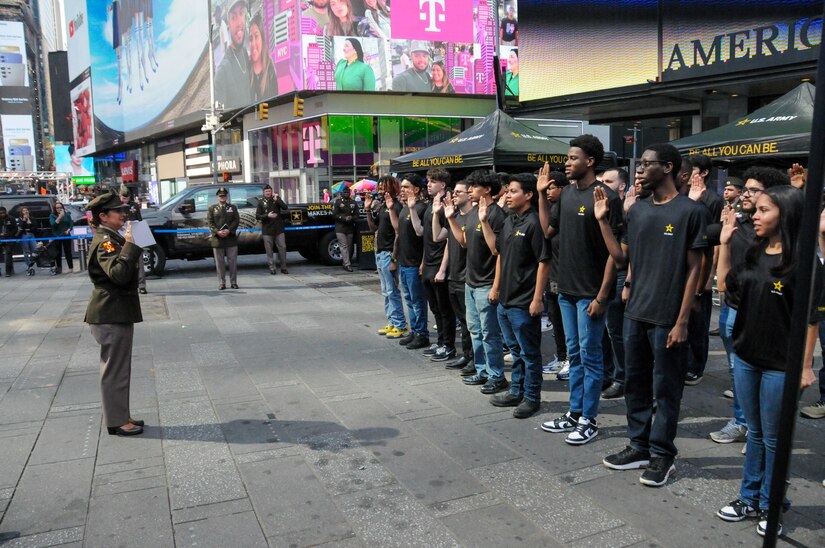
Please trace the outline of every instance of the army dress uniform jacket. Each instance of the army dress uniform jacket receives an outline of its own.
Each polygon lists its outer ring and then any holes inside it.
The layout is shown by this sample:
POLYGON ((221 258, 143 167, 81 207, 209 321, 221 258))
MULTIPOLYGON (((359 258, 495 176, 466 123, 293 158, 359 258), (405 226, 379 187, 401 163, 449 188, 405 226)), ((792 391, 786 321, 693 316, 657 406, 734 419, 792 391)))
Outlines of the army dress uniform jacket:
POLYGON ((240 220, 238 209, 234 204, 226 203, 226 205, 216 204, 209 207, 207 218, 210 229, 212 233, 211 244, 213 248, 223 248, 234 247, 238 245, 237 232, 240 220), (229 235, 225 238, 217 237, 217 233, 225 225, 229 230, 229 235))
POLYGON ((258 203, 256 210, 256 219, 261 221, 262 235, 269 236, 273 236, 284 232, 284 220, 289 211, 287 205, 280 197, 276 199, 274 198, 262 198, 258 203), (272 218, 268 217, 268 213, 276 213, 278 217, 272 218))
POLYGON ((359 207, 357 202, 351 198, 338 198, 333 205, 333 215, 336 224, 335 229, 336 233, 350 234, 355 232, 355 223, 359 217, 359 207))
POLYGON ((138 263, 143 251, 137 246, 128 242, 117 232, 101 226, 97 228, 89 250, 88 269, 89 276, 94 286, 84 320, 87 324, 99 324, 136 323, 143 321, 138 291, 138 263))

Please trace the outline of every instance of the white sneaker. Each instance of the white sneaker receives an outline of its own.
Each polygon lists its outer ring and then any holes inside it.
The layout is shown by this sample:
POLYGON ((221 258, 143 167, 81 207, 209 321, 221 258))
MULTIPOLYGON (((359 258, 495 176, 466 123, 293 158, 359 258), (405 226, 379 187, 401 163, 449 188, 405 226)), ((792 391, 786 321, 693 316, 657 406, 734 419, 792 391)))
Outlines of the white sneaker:
POLYGON ((579 418, 576 429, 567 436, 565 440, 568 444, 575 445, 582 445, 587 443, 597 436, 598 430, 595 420, 588 419, 583 416, 579 418))
POLYGON ((541 331, 544 332, 552 331, 553 330, 553 326, 549 319, 545 318, 543 318, 541 324, 541 331))
POLYGON ((505 364, 512 364, 513 362, 513 357, 511 353, 506 353, 508 354, 504 354, 504 358, 503 360, 505 364))
POLYGON ((561 360, 562 368, 558 371, 557 376, 557 380, 564 381, 569 380, 569 375, 570 365, 569 360, 561 360))
POLYGON ((554 354, 554 359, 547 363, 542 369, 542 373, 545 374, 557 373, 562 367, 562 363, 554 354))

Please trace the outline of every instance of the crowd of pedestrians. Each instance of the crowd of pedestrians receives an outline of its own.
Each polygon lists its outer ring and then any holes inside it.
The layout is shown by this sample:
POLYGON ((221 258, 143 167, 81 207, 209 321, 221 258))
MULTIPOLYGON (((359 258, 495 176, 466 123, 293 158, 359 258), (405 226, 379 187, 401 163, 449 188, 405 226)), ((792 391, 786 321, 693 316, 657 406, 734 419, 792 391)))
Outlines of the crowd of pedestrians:
MULTIPOLYGON (((444 168, 429 169, 425 179, 415 173, 380 178, 376 195, 365 200, 368 225, 376 235, 376 256, 387 323, 378 333, 459 373, 465 385, 477 386, 495 407, 513 407, 514 418, 528 418, 539 413, 544 379, 569 380, 569 406, 565 413, 540 424, 543 431, 560 435, 568 445, 584 445, 598 436, 600 400, 625 397, 628 441, 626 449, 604 456, 603 465, 616 471, 641 470, 640 483, 652 487, 664 486, 676 469, 676 435, 684 388, 701 383, 707 365, 714 281, 722 299, 719 329, 732 381, 724 395, 732 400, 732 416, 725 428, 708 434, 715 443, 745 443, 741 488, 735 499, 717 511, 717 517, 730 522, 757 516, 757 533, 764 536, 787 356, 783 341, 788 339, 804 194, 785 172, 758 165, 724 181, 722 197, 713 190, 710 159, 700 154, 685 158, 670 144, 648 145, 637 164, 633 181, 621 167, 596 172, 605 155, 601 141, 589 134, 572 139, 563 174, 546 165, 536 173, 502 174, 479 170, 458 181, 444 168), (542 334, 552 331, 556 349, 552 360, 544 365, 541 348, 542 334), (428 308, 435 322, 435 338, 428 332, 428 308)), ((801 389, 814 384, 813 349, 818 335, 825 350, 825 332, 817 328, 825 312, 821 266, 818 262, 801 389)), ((825 418, 825 367, 819 375, 820 401, 801 410, 802 417, 825 418)), ((820 231, 821 254, 825 256, 825 213, 820 231)))

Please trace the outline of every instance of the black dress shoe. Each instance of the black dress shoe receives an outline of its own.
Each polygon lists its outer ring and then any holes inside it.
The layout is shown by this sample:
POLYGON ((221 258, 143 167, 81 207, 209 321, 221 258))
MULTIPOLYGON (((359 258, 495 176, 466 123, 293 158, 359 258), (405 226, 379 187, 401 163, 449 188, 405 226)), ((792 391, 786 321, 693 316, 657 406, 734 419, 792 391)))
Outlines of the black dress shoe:
POLYGON ((401 346, 405 346, 411 343, 415 338, 415 334, 411 332, 409 334, 399 339, 399 343, 401 346))
POLYGON ((343 269, 348 272, 353 272, 353 270, 351 266, 344 266, 343 269))
POLYGON ((416 335, 410 343, 406 345, 407 349, 413 350, 425 348, 429 347, 430 343, 429 338, 424 338, 426 337, 420 335, 416 335))
POLYGON ((514 418, 527 418, 533 415, 540 410, 540 402, 536 402, 525 398, 513 411, 514 418))
POLYGON ((231 288, 234 289, 239 289, 239 286, 236 284, 231 284, 231 288))
POLYGON ((226 289, 226 285, 224 284, 220 284, 218 289, 220 290, 224 290, 226 289))
POLYGON ((607 389, 602 392, 602 397, 606 399, 616 399, 622 397, 624 394, 624 389, 622 384, 617 382, 613 382, 607 389))
POLYGON ((473 386, 478 385, 485 385, 488 381, 488 377, 479 375, 474 375, 469 377, 462 379, 462 382, 467 385, 473 386))
POLYGON ((271 275, 277 275, 277 270, 275 269, 271 269, 270 271, 271 275))
POLYGON ((476 374, 476 368, 474 362, 470 360, 464 367, 460 372, 460 377, 467 377, 472 376, 476 374))
POLYGON ((504 391, 509 388, 509 383, 503 376, 501 379, 495 380, 488 380, 486 384, 480 390, 482 394, 489 395, 504 391))
POLYGON ((288 270, 286 268, 282 268, 281 271, 281 273, 286 274, 288 274, 288 270))
POLYGON ((145 423, 143 420, 134 419, 130 417, 129 420, 130 423, 136 426, 144 427, 145 423))
POLYGON ((515 395, 509 392, 505 393, 499 394, 490 399, 491 404, 497 407, 516 407, 522 402, 523 398, 515 395))
POLYGON ((133 428, 128 430, 118 426, 116 427, 107 427, 108 435, 131 436, 138 435, 143 433, 143 428, 137 425, 133 428))
POLYGON ((450 361, 445 364, 445 369, 461 369, 465 367, 470 362, 469 358, 463 356, 455 360, 450 361))

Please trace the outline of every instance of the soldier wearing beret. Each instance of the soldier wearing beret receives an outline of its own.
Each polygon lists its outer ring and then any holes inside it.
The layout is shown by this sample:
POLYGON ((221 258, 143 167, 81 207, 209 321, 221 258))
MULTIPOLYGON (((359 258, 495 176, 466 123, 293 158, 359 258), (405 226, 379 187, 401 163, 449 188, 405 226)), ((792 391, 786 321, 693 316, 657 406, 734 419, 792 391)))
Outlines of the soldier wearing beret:
POLYGON ((128 206, 122 203, 119 196, 113 192, 108 192, 91 201, 87 207, 92 213, 92 223, 96 231, 91 244, 88 261, 88 273, 94 287, 87 309, 84 321, 90 325, 91 333, 100 346, 100 378, 103 413, 108 433, 112 435, 130 436, 142 433, 143 421, 130 418, 129 397, 134 324, 143 321, 138 291, 138 262, 142 254, 141 249, 133 243, 131 226, 127 227, 124 236, 119 232, 125 225, 128 206))
POLYGON ((212 235, 211 239, 219 283, 219 290, 225 290, 225 258, 229 263, 231 289, 238 289, 237 280, 237 260, 238 250, 237 231, 240 219, 238 210, 236 206, 228 202, 228 191, 226 187, 220 187, 216 192, 218 203, 209 207, 207 218, 212 235))
MULTIPOLYGON (((123 204, 127 205, 126 214, 128 221, 142 221, 142 217, 140 205, 132 198, 129 188, 125 185, 121 185, 120 190, 120 199, 123 204)), ((138 289, 140 294, 146 294, 146 278, 145 271, 142 264, 138 270, 139 278, 138 289)))

